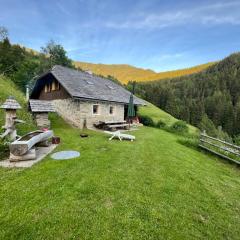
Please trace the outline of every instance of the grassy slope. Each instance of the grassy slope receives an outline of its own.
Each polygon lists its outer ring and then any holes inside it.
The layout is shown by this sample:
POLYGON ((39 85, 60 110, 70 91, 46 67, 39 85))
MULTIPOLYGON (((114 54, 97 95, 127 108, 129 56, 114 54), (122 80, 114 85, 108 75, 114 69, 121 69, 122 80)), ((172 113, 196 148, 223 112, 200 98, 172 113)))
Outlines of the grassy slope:
POLYGON ((240 233, 240 201, 240 174, 239 169, 218 159, 184 146, 177 141, 178 137, 161 130, 144 127, 134 133, 137 138, 136 142, 118 141, 109 141, 104 134, 89 131, 90 137, 86 139, 79 138, 79 130, 70 127, 61 120, 53 117, 53 126, 55 133, 61 137, 62 142, 57 150, 77 150, 81 152, 80 158, 67 161, 57 161, 47 158, 30 169, 23 170, 17 169, 0 169, 0 239, 239 239, 240 233))
MULTIPOLYGON (((24 134, 29 131, 30 131, 36 128, 32 120, 31 114, 27 112, 27 104, 25 100, 24 96, 16 87, 10 80, 0 75, 0 105, 4 103, 7 97, 12 96, 14 96, 17 101, 19 102, 22 107, 22 109, 17 111, 17 115, 18 119, 20 119, 26 121, 26 124, 21 124, 17 125, 18 133, 20 135, 24 134)), ((1 109, 0 110, 0 127, 4 125, 5 121, 5 110, 1 109)), ((0 149, 0 160, 2 154, 0 149)), ((2 129, 0 129, 1 133, 2 129)))
POLYGON ((111 75, 115 77, 123 83, 127 83, 127 82, 135 80, 136 81, 150 81, 163 79, 177 77, 190 74, 196 73, 201 71, 214 64, 213 62, 196 66, 186 69, 171 71, 157 73, 151 70, 147 69, 138 68, 130 65, 122 64, 112 64, 114 65, 106 64, 96 64, 83 62, 79 62, 75 61, 75 65, 82 68, 84 70, 91 70, 96 74, 100 74, 104 76, 106 76, 111 75))
MULTIPOLYGON (((173 116, 162 110, 154 105, 150 103, 147 104, 149 105, 145 106, 139 107, 139 114, 145 116, 150 116, 156 124, 160 119, 162 121, 168 126, 172 125, 175 122, 179 120, 173 117, 173 116)), ((191 133, 195 133, 197 132, 197 128, 193 126, 189 125, 188 124, 190 132, 191 133)))

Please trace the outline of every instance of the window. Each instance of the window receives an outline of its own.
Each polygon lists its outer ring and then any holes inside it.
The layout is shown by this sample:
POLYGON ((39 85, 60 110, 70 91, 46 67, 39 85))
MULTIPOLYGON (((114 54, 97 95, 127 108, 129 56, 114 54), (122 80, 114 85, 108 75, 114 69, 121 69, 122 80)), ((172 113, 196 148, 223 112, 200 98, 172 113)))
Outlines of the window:
POLYGON ((46 84, 44 88, 44 92, 46 93, 51 92, 51 84, 46 84))
POLYGON ((109 108, 109 114, 112 115, 114 114, 114 108, 115 107, 111 106, 109 108))
POLYGON ((56 91, 60 89, 60 85, 59 82, 55 81, 53 81, 51 85, 51 91, 56 91))
POLYGON ((47 92, 51 92, 51 84, 48 84, 47 87, 47 92))
POLYGON ((86 84, 90 85, 94 85, 94 82, 90 81, 92 80, 87 79, 83 79, 86 84))
POLYGON ((98 104, 94 104, 93 107, 93 114, 98 115, 99 113, 99 108, 100 108, 98 104))
POLYGON ((56 82, 56 90, 60 90, 60 86, 59 82, 56 82))
POLYGON ((56 85, 54 80, 52 83, 52 91, 55 91, 56 89, 56 85))
POLYGON ((114 90, 115 88, 114 87, 110 85, 106 85, 110 90, 114 90))
POLYGON ((87 81, 86 80, 87 84, 92 85, 94 85, 94 83, 88 80, 87 81))

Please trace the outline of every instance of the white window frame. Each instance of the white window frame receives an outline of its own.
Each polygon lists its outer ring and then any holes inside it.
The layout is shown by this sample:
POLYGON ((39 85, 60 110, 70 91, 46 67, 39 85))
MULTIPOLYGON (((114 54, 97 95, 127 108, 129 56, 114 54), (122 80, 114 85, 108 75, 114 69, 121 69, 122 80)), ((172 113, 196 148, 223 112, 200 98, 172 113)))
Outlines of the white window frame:
POLYGON ((93 104, 92 107, 92 114, 95 115, 100 115, 100 104, 93 104), (97 113, 94 113, 94 106, 98 106, 98 110, 97 113))

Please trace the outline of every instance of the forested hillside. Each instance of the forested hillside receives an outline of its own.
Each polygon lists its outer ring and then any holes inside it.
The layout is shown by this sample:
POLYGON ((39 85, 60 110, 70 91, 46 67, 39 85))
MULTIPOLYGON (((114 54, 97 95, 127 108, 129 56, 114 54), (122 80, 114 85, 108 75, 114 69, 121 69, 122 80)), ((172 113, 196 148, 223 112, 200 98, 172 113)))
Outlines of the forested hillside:
POLYGON ((84 70, 90 70, 94 73, 100 75, 102 75, 106 77, 110 75, 119 80, 121 83, 126 84, 130 81, 135 81, 139 82, 144 81, 148 81, 177 77, 187 75, 199 72, 214 64, 215 63, 210 63, 204 64, 189 68, 178 70, 164 72, 160 72, 158 73, 148 69, 144 69, 135 67, 130 65, 122 64, 95 64, 91 63, 81 62, 74 61, 75 66, 80 68, 84 70))
POLYGON ((66 52, 62 46, 51 41, 47 45, 43 47, 41 53, 37 53, 21 46, 16 44, 11 44, 11 43, 7 36, 1 39, 1 33, 0 35, 0 74, 1 74, 7 77, 8 81, 13 81, 18 87, 21 91, 25 92, 26 85, 30 85, 33 84, 36 77, 40 75, 49 70, 52 66, 56 64, 72 68, 76 68, 75 67, 72 62, 72 60, 67 57, 66 52))
POLYGON ((184 120, 194 125, 199 127, 203 130, 207 130, 214 135, 218 129, 222 129, 232 136, 240 135, 240 53, 236 53, 228 57, 222 61, 197 74, 147 83, 138 83, 136 87, 136 92, 149 101, 176 117, 184 120))

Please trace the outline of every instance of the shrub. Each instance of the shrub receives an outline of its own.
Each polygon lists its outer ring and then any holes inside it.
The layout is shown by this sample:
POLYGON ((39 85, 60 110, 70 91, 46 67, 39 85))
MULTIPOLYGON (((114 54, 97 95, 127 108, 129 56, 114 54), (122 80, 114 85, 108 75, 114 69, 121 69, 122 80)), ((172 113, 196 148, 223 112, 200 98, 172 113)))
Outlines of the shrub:
POLYGON ((2 160, 8 157, 9 155, 9 147, 1 141, 0 144, 0 160, 2 160))
POLYGON ((201 121, 198 125, 199 129, 203 132, 203 131, 207 131, 205 132, 210 136, 217 137, 217 130, 213 122, 212 123, 212 119, 211 121, 206 114, 204 114, 201 121))
POLYGON ((239 145, 240 147, 240 135, 238 135, 234 137, 234 144, 239 145))
POLYGON ((190 137, 186 137, 179 139, 178 138, 178 142, 183 145, 189 147, 196 149, 198 149, 199 142, 199 138, 195 136, 188 136, 190 137))
POLYGON ((152 118, 148 116, 140 116, 140 121, 143 125, 153 127, 155 126, 155 124, 152 118))
POLYGON ((162 129, 166 127, 166 123, 161 120, 159 120, 156 125, 156 127, 162 129))
POLYGON ((170 132, 171 131, 178 133, 188 133, 188 127, 186 123, 186 122, 179 120, 181 121, 178 121, 172 124, 170 128, 170 132))

